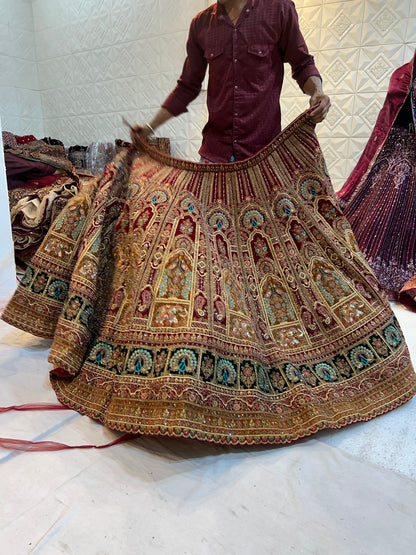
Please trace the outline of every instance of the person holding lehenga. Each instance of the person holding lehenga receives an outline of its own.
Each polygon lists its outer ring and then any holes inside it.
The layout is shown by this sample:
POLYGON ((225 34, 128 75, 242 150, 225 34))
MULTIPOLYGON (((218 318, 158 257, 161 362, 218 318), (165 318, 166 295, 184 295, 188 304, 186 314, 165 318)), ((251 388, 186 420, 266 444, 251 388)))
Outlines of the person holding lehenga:
POLYGON ((207 93, 208 120, 202 132, 203 138, 199 152, 203 161, 218 162, 239 161, 256 153, 273 139, 281 130, 280 96, 284 74, 284 62, 290 63, 292 70, 292 75, 304 93, 310 96, 310 118, 315 123, 321 122, 327 114, 330 107, 330 100, 322 88, 322 79, 300 31, 296 9, 291 0, 221 0, 195 16, 191 23, 187 44, 187 56, 176 87, 167 98, 150 122, 136 127, 139 135, 145 138, 166 121, 185 112, 189 104, 198 96, 207 68, 209 68, 209 77, 207 93))

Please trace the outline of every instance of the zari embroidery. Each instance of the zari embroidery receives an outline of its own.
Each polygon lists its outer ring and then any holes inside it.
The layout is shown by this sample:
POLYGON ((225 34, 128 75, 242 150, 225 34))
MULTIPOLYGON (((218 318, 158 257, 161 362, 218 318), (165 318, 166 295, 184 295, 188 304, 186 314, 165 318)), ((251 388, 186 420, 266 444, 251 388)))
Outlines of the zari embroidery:
POLYGON ((176 160, 144 146, 139 155, 124 150, 107 167, 98 187, 92 187, 73 199, 53 225, 3 316, 7 322, 42 336, 54 338, 49 359, 55 367, 51 380, 60 402, 98 420, 113 429, 144 434, 178 436, 229 444, 286 443, 325 428, 332 428, 379 415, 407 401, 415 392, 416 382, 404 338, 383 292, 356 246, 351 230, 337 205, 317 139, 306 116, 301 116, 255 157, 240 163, 206 165, 176 160))

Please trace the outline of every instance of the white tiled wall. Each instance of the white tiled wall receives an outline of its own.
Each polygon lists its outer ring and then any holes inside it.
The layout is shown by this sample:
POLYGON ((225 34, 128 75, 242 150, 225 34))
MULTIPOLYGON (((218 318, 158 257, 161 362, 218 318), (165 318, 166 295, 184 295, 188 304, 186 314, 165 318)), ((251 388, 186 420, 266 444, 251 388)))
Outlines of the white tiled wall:
POLYGON ((42 137, 44 132, 37 70, 35 44, 35 36, 33 23, 32 4, 31 0, 0 0, 0 113, 4 130, 9 130, 19 135, 26 134, 33 134, 42 137))
MULTIPOLYGON (((191 17, 206 6, 205 0, 138 0, 35 0, 33 4, 34 22, 37 41, 38 70, 46 134, 60 138, 67 144, 87 144, 92 141, 128 137, 128 132, 122 122, 122 115, 130 122, 145 122, 150 118, 173 87, 181 70, 185 55, 185 45, 191 17)), ((194 159, 199 146, 205 110, 205 97, 202 93, 189 109, 189 113, 161 128, 160 133, 173 139, 173 151, 175 155, 194 159)))
MULTIPOLYGON (((92 141, 129 137, 120 120, 122 115, 132 122, 143 122, 150 118, 173 87, 182 67, 189 24, 192 16, 210 3, 206 0, 24 0, 0 0, 1 56, 0 64, 1 112, 5 128, 20 133, 30 117, 34 127, 24 131, 36 133, 41 114, 37 89, 40 93, 45 134, 62 140, 67 144, 87 144, 92 141), (33 8, 33 26, 29 7, 33 8), (35 36, 36 56, 33 46, 35 36)), ((385 96, 390 75, 395 68, 411 59, 416 46, 416 0, 295 0, 306 41, 324 78, 325 89, 332 99, 333 106, 327 120, 318 126, 318 133, 335 187, 340 187, 357 161, 374 124, 385 96)), ((205 93, 190 106, 189 113, 160 128, 160 134, 171 138, 175 156, 197 159, 201 129, 205 120, 205 93)), ((288 71, 282 97, 283 123, 287 124, 308 106, 308 98, 298 90, 288 71)))
MULTIPOLYGON (((331 96, 332 107, 325 122, 317 126, 317 131, 326 159, 334 187, 340 188, 357 162, 370 134, 385 98, 391 73, 399 66, 411 60, 416 48, 416 0, 346 0, 340 1, 318 0, 295 0, 302 31, 324 79, 325 92, 331 96)), ((288 123, 298 112, 300 106, 307 107, 307 101, 292 82, 290 78, 286 78, 282 98, 283 123, 288 123)))

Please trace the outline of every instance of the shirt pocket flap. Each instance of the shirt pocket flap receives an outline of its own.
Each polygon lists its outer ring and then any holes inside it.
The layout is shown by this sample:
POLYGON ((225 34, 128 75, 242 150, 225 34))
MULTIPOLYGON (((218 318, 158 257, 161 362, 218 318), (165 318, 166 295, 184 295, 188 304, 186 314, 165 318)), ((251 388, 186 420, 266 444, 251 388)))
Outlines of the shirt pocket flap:
POLYGON ((224 46, 222 45, 211 45, 206 48, 205 54, 205 58, 206 58, 208 62, 210 62, 215 59, 222 55, 224 51, 224 46))
POLYGON ((267 56, 269 52, 269 48, 270 49, 268 45, 260 44, 256 44, 248 47, 248 53, 255 55, 262 58, 267 56))

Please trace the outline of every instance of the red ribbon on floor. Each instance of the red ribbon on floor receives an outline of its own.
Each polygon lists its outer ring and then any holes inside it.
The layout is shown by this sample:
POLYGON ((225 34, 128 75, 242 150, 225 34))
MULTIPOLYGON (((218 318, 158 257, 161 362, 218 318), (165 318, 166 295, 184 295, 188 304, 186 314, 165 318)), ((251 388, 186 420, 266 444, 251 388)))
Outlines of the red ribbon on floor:
MULTIPOLYGON (((24 440, 9 438, 0 438, 0 447, 11 450, 28 451, 36 452, 45 451, 56 451, 70 449, 102 449, 126 442, 140 436, 136 434, 125 434, 114 441, 101 445, 69 445, 57 442, 49 441, 43 441, 35 442, 24 440)), ((0 413, 2 413, 14 410, 19 411, 42 410, 72 410, 62 404, 50 403, 37 403, 33 404, 16 405, 7 407, 0 407, 0 413)))
POLYGON ((93 448, 98 449, 102 449, 126 442, 130 440, 139 437, 135 434, 126 434, 121 437, 109 443, 101 445, 71 445, 50 441, 44 441, 34 442, 9 438, 0 438, 0 447, 11 450, 28 451, 36 452, 43 451, 56 451, 70 449, 89 449, 93 448))
POLYGON ((0 413, 7 412, 12 410, 19 411, 42 410, 73 410, 68 407, 59 403, 32 403, 34 404, 15 405, 7 407, 0 407, 0 413))

